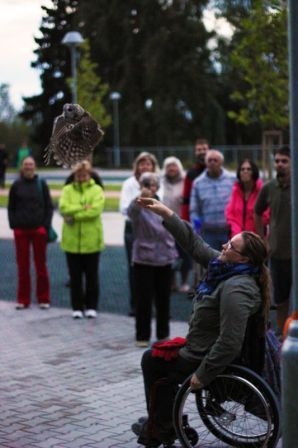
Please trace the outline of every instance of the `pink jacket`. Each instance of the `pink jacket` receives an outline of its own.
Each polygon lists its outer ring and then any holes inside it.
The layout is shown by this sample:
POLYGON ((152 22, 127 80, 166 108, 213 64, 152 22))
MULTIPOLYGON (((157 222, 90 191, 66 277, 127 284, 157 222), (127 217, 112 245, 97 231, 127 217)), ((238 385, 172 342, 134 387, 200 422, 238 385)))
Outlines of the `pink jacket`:
MULTIPOLYGON (((228 203, 225 210, 225 214, 227 222, 229 225, 231 230, 230 233, 231 237, 240 232, 246 230, 255 232, 256 231, 254 223, 254 207, 258 194, 261 189, 263 184, 262 180, 258 179, 254 190, 250 195, 247 201, 245 201, 244 196, 243 190, 241 189, 240 182, 236 181, 233 187, 231 195, 228 203)), ((267 210, 263 215, 264 226, 268 225, 269 219, 269 210, 267 210)))

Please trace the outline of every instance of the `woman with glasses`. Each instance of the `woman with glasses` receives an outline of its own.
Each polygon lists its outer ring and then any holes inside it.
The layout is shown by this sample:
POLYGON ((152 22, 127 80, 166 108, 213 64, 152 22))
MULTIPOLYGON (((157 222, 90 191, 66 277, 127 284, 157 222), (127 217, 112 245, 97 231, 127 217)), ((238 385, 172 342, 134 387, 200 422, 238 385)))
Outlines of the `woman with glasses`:
MULTIPOLYGON (((230 235, 231 237, 245 230, 256 232, 254 221, 254 206, 259 193, 263 185, 262 181, 259 177, 259 170, 256 164, 251 159, 246 159, 239 163, 237 171, 237 180, 234 184, 230 198, 225 209, 226 220, 230 227, 230 235)), ((263 215, 263 221, 264 227, 268 224, 269 218, 269 211, 267 210, 263 215)))
POLYGON ((227 366, 240 357, 248 319, 261 309, 266 321, 270 304, 270 275, 265 263, 267 258, 267 250, 262 238, 252 232, 244 231, 234 236, 227 243, 223 244, 221 251, 214 250, 193 230, 189 223, 180 219, 172 210, 153 198, 138 198, 139 206, 160 216, 163 220, 164 227, 173 235, 176 240, 192 257, 195 261, 203 265, 207 270, 204 278, 197 287, 193 302, 193 308, 185 345, 177 351, 177 356, 167 360, 151 349, 144 353, 141 364, 143 373, 147 410, 154 417, 154 436, 148 436, 148 424, 145 418, 132 425, 133 432, 139 436, 138 442, 147 446, 158 446, 162 443, 172 443, 175 438, 175 433, 172 424, 172 410, 174 397, 177 386, 188 376, 192 374, 190 385, 194 391, 210 384, 227 366), (160 387, 155 395, 156 382, 162 378, 166 378, 169 386, 160 387))

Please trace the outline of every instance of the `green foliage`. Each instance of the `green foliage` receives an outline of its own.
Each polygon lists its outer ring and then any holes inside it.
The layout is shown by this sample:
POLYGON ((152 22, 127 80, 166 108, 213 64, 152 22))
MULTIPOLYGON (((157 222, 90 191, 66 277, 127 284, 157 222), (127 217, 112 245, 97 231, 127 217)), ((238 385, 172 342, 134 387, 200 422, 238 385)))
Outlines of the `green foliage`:
POLYGON ((231 55, 232 66, 242 80, 242 84, 237 86, 231 96, 232 102, 240 108, 229 112, 229 117, 241 124, 247 125, 259 121, 263 129, 288 129, 288 66, 287 43, 287 16, 286 9, 280 7, 280 2, 270 2, 270 9, 261 1, 256 1, 248 16, 242 20, 238 38, 231 55))
POLYGON ((81 2, 73 0, 52 0, 53 7, 42 7, 45 13, 40 29, 41 37, 35 39, 38 47, 35 51, 37 59, 31 65, 40 70, 43 91, 41 95, 25 99, 24 118, 34 121, 34 140, 43 147, 48 143, 54 117, 60 114, 64 103, 71 100, 71 92, 67 80, 71 75, 69 50, 60 43, 66 32, 77 29, 90 44, 90 58, 88 53, 79 60, 78 93, 79 102, 88 104, 87 110, 100 117, 99 121, 107 130, 104 142, 106 146, 113 146, 113 126, 109 126, 112 104, 106 90, 107 85, 111 91, 121 92, 119 107, 121 146, 145 146, 189 144, 200 134, 215 142, 222 141, 225 132, 222 108, 217 98, 217 77, 212 61, 208 43, 213 34, 207 32, 202 20, 202 11, 209 1, 183 0, 143 0, 139 2, 135 0, 85 0, 81 2), (215 112, 221 123, 210 128, 210 117, 215 112), (147 109, 145 105, 148 99, 152 99, 152 107, 147 109))
POLYGON ((107 96, 109 89, 108 85, 102 82, 101 78, 96 74, 97 64, 90 59, 90 44, 88 39, 86 39, 80 46, 80 52, 81 54, 79 62, 77 82, 78 96, 78 102, 83 107, 92 115, 94 119, 100 123, 103 129, 107 127, 111 124, 111 117, 107 112, 102 100, 107 96))

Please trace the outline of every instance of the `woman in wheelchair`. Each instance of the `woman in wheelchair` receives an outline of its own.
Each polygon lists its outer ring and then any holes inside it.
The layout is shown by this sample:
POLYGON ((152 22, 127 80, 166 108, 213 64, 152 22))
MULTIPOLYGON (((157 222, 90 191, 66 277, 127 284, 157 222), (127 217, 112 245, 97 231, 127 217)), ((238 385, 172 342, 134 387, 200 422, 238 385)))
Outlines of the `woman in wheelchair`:
POLYGON ((138 435, 138 442, 148 447, 170 446, 176 438, 173 422, 173 405, 178 386, 191 374, 189 386, 191 391, 199 391, 211 384, 234 361, 240 356, 249 317, 261 310, 267 320, 270 304, 270 274, 265 264, 267 257, 267 249, 262 239, 256 234, 246 231, 236 235, 224 245, 221 252, 212 249, 200 236, 195 233, 189 223, 180 219, 175 213, 159 201, 149 198, 138 198, 138 205, 161 216, 165 227, 171 233, 182 248, 190 254, 194 260, 204 266, 207 270, 205 277, 198 285, 193 301, 193 309, 190 319, 185 345, 178 350, 175 356, 162 357, 162 350, 148 350, 144 353, 141 364, 143 373, 146 401, 149 418, 142 418, 132 426, 133 432, 138 435))

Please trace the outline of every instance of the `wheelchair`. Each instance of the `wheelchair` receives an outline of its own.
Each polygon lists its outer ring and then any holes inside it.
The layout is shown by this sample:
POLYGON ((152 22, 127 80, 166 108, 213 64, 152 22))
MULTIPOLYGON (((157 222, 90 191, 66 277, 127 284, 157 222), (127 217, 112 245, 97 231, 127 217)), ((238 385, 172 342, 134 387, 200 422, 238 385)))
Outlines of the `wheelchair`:
POLYGON ((177 436, 183 448, 223 448, 227 447, 248 448, 255 448, 260 447, 275 448, 280 437, 280 407, 275 395, 268 384, 255 372, 243 366, 232 364, 209 385, 195 392, 190 389, 190 376, 183 383, 176 394, 173 411, 173 422, 177 436))

